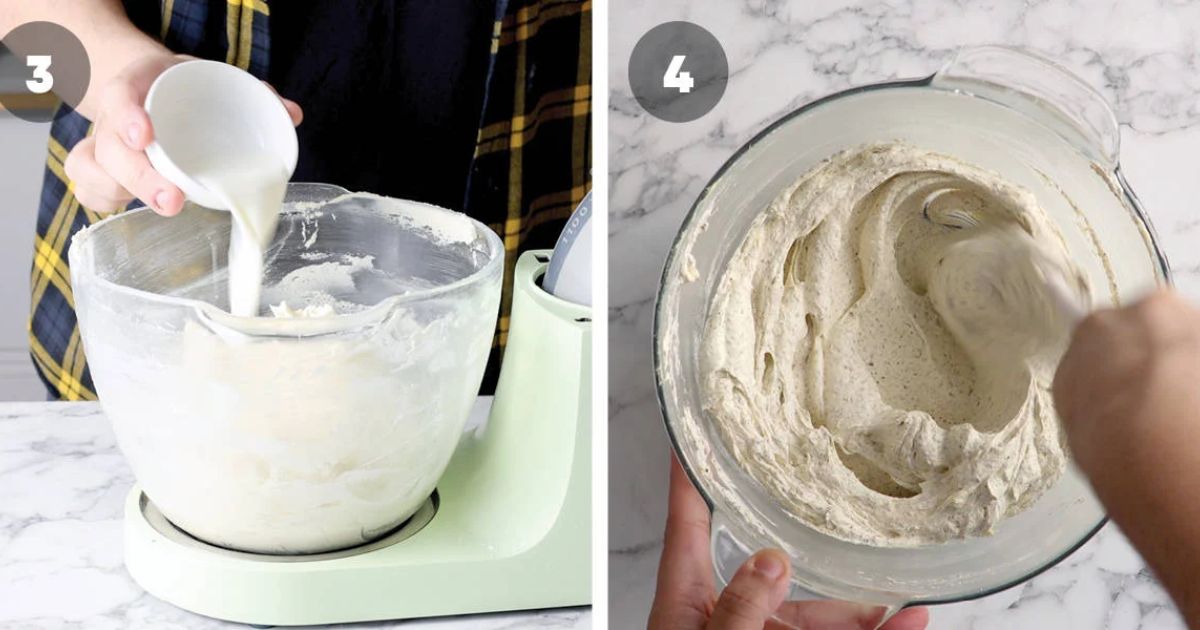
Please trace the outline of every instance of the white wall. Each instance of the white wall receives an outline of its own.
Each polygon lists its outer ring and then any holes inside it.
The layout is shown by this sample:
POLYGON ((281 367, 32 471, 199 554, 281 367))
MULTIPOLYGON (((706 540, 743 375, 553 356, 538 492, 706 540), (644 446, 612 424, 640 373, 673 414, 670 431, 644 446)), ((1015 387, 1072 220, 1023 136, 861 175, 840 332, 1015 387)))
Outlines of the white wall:
POLYGON ((46 390, 37 378, 29 354, 27 338, 27 324, 29 309, 29 284, 37 210, 45 162, 49 124, 37 124, 21 120, 0 110, 0 401, 23 400, 45 400, 46 390))

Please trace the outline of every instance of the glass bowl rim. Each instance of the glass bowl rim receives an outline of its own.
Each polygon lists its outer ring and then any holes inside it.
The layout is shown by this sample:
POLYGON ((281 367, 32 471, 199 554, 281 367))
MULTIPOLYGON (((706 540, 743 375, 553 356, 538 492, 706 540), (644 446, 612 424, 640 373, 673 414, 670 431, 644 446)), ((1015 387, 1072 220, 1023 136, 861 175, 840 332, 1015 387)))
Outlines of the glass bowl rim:
MULTIPOLYGON (((490 259, 483 266, 466 276, 452 282, 399 295, 392 295, 360 311, 315 318, 273 318, 236 316, 206 301, 160 294, 120 284, 99 275, 91 265, 77 266, 72 260, 76 247, 86 245, 98 230, 125 217, 154 211, 148 207, 142 206, 114 214, 88 226, 72 235, 67 259, 73 283, 77 274, 107 291, 165 305, 193 309, 199 317, 233 331, 253 337, 306 337, 348 331, 380 321, 399 306, 425 301, 449 294, 467 290, 484 282, 503 266, 507 254, 499 235, 487 225, 468 215, 428 203, 403 199, 392 200, 458 215, 470 222, 487 244, 490 259), (257 324, 265 319, 271 321, 270 331, 257 324)), ((322 188, 342 194, 324 201, 330 202, 347 195, 357 194, 335 185, 292 182, 288 184, 289 191, 322 188)), ((289 214, 297 211, 285 209, 280 214, 289 214)))

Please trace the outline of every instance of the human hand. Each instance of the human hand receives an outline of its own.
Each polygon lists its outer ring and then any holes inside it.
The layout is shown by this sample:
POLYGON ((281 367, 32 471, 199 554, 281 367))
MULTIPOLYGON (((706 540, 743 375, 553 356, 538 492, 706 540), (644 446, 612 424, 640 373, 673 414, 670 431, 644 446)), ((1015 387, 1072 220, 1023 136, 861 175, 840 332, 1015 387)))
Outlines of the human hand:
MULTIPOLYGON (((741 566, 724 591, 717 598, 709 547, 710 537, 710 515, 706 504, 692 485, 676 459, 672 456, 669 504, 664 546, 659 568, 656 594, 648 624, 649 630, 749 630, 795 628, 807 630, 874 630, 885 611, 881 608, 831 601, 785 602, 789 589, 790 563, 783 551, 769 549, 758 552, 741 566)), ((928 611, 922 607, 902 611, 887 622, 881 630, 923 630, 928 622, 928 611)))
POLYGON ((1154 570, 1187 619, 1200 619, 1200 545, 1195 536, 1195 524, 1200 518, 1200 505, 1195 500, 1195 489, 1200 483, 1200 468, 1195 451, 1200 438, 1200 313, 1173 292, 1162 290, 1126 308, 1097 311, 1079 323, 1054 379, 1054 397, 1076 465, 1085 473, 1105 509, 1154 570))
MULTIPOLYGON (((136 197, 157 213, 170 217, 182 209, 184 198, 183 192, 154 169, 143 151, 155 138, 152 125, 143 105, 147 92, 157 77, 168 68, 192 57, 164 52, 142 57, 131 63, 100 88, 93 133, 75 145, 69 154, 64 165, 67 176, 71 179, 75 196, 82 205, 98 212, 112 212, 123 207, 136 197)), ((298 125, 302 118, 302 110, 296 103, 280 97, 294 124, 298 125)))
MULTIPOLYGON (((1126 308, 1100 310, 1085 318, 1074 331, 1071 344, 1060 363, 1052 386, 1056 407, 1064 425, 1075 461, 1102 493, 1108 481, 1127 480, 1131 471, 1149 466, 1158 469, 1163 462, 1161 451, 1188 434, 1200 434, 1200 343, 1200 313, 1173 292, 1164 289, 1126 308)), ((1185 440, 1187 448, 1194 448, 1195 443, 1185 440)))

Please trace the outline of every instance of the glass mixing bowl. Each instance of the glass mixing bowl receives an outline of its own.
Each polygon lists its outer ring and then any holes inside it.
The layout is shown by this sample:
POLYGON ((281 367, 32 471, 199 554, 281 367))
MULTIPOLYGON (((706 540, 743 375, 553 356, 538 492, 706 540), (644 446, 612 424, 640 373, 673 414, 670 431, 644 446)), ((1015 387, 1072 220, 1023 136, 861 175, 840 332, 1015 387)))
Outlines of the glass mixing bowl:
POLYGON ((331 185, 291 184, 276 236, 266 255, 264 299, 298 308, 319 301, 336 305, 340 315, 239 318, 227 313, 226 263, 231 214, 192 206, 177 217, 165 218, 143 208, 107 218, 75 236, 69 254, 75 302, 90 370, 103 408, 142 489, 167 518, 191 535, 218 546, 259 553, 316 553, 358 545, 384 535, 410 517, 432 493, 457 444, 483 375, 498 312, 504 256, 503 244, 490 228, 463 215, 419 203, 349 193, 331 185))
POLYGON ((1071 465, 1060 481, 1029 509, 999 523, 993 535, 916 548, 881 548, 845 542, 813 530, 777 506, 762 486, 739 468, 701 407, 698 350, 711 299, 727 262, 760 212, 801 175, 834 153, 864 144, 896 140, 948 154, 999 173, 1033 192, 1061 231, 1071 253, 1095 289, 1097 306, 1128 300, 1168 280, 1168 266, 1146 218, 1118 168, 1116 119, 1100 96, 1077 77, 1049 61, 1007 48, 969 49, 932 77, 859 87, 815 101, 777 121, 739 150, 719 171, 696 202, 680 230, 663 273, 656 310, 654 349, 660 402, 675 451, 713 510, 713 553, 716 572, 727 581, 749 553, 765 547, 780 547, 793 558, 793 599, 829 598, 881 605, 893 610, 908 604, 946 602, 982 596, 1024 581, 1070 554, 1098 530, 1106 519, 1085 478, 1071 465))

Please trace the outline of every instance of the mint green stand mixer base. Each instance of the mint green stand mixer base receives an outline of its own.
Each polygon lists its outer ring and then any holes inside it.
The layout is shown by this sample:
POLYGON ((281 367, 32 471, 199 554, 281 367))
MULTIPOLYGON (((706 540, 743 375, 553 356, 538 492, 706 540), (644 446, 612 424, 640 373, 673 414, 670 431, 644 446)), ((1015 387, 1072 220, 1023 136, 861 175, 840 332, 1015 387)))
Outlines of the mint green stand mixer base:
POLYGON ((486 426, 464 436, 435 493, 409 521, 380 540, 353 549, 313 555, 271 556, 232 551, 205 543, 172 526, 135 485, 126 503, 124 543, 127 568, 137 583, 153 595, 189 611, 216 618, 259 625, 306 625, 588 605, 591 591, 591 309, 553 297, 539 286, 550 251, 536 251, 523 254, 515 268, 511 326, 495 399, 486 426))

